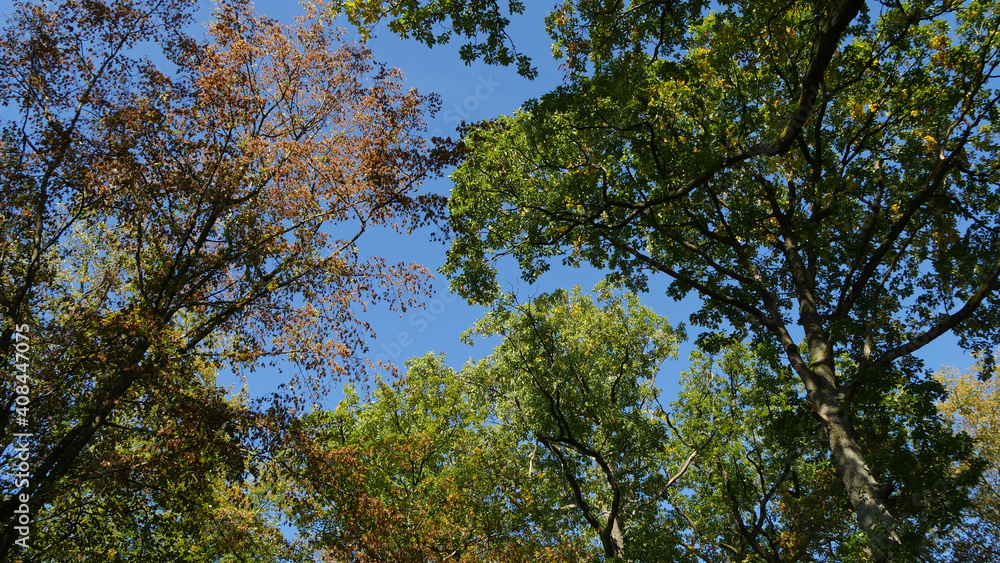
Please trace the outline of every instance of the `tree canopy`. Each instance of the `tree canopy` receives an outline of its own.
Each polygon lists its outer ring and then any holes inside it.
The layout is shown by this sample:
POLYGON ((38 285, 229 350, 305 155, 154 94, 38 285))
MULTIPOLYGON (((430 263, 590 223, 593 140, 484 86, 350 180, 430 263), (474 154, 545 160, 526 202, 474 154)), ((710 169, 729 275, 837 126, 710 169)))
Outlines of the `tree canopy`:
POLYGON ((660 560, 672 558, 676 544, 664 524, 661 504, 669 491, 686 470, 697 448, 680 451, 671 443, 665 410, 659 405, 655 377, 664 359, 675 356, 681 333, 640 303, 635 295, 615 295, 610 286, 596 286, 597 301, 581 294, 580 286, 540 296, 527 305, 498 308, 475 325, 468 335, 503 336, 491 355, 463 370, 473 388, 487 397, 487 403, 502 427, 513 433, 522 449, 532 449, 527 475, 536 480, 535 490, 548 495, 547 510, 538 516, 573 530, 601 546, 603 555, 610 560, 660 560))
POLYGON ((674 439, 667 413, 659 403, 654 379, 662 361, 675 355, 680 332, 640 303, 634 294, 617 294, 608 287, 599 287, 596 300, 583 295, 578 286, 489 312, 465 337, 503 337, 492 354, 457 371, 445 367, 443 358, 430 355, 410 361, 405 379, 380 386, 368 403, 352 391, 335 411, 306 416, 297 436, 316 445, 312 448, 292 448, 291 453, 313 451, 305 462, 287 459, 296 469, 289 485, 293 519, 330 560, 381 561, 388 559, 409 561, 673 561, 681 552, 665 502, 711 434, 690 446, 674 439))
MULTIPOLYGON (((872 421, 864 414, 901 389, 930 405, 937 391, 912 354, 945 332, 956 332, 967 349, 982 350, 997 345, 998 236, 996 131, 999 6, 991 2, 922 2, 876 5, 858 1, 766 3, 644 3, 607 5, 581 1, 561 3, 546 22, 567 65, 565 84, 514 113, 471 127, 463 140, 468 155, 455 175, 450 208, 455 235, 445 269, 458 292, 487 304, 497 297, 495 258, 513 255, 528 280, 544 274, 552 260, 605 268, 613 278, 634 289, 661 291, 678 298, 697 291, 704 304, 691 320, 711 330, 725 329, 774 343, 797 376, 855 512, 877 551, 889 552, 902 542, 899 528, 908 511, 893 493, 895 476, 858 437, 872 421)), ((907 433, 935 421, 932 407, 913 414, 907 433)))
POLYGON ((318 412, 304 418, 293 436, 309 445, 287 449, 275 457, 281 464, 291 466, 291 472, 278 467, 275 476, 284 476, 278 487, 287 500, 292 523, 325 561, 502 562, 581 561, 585 543, 573 534, 536 517, 535 512, 547 510, 547 499, 523 469, 528 462, 515 434, 487 422, 491 412, 469 379, 444 365, 444 357, 429 355, 409 361, 405 378, 379 386, 370 399, 364 401, 352 388, 336 410, 318 412))
POLYGON ((184 0, 18 2, 0 37, 0 266, 2 449, 0 560, 216 561, 878 561, 989 560, 996 530, 995 349, 1000 343, 1000 143, 994 122, 1000 97, 1000 3, 986 0, 715 2, 605 2, 562 0, 544 20, 563 72, 561 85, 510 114, 460 127, 461 143, 426 138, 424 120, 438 109, 438 97, 404 89, 401 72, 376 63, 364 44, 344 43, 339 15, 369 38, 383 20, 391 32, 431 46, 461 39, 460 59, 513 66, 526 78, 537 72, 511 39, 522 2, 413 0, 308 2, 295 25, 258 16, 247 0, 220 1, 203 35, 192 32, 194 3, 184 0), (408 233, 435 226, 451 244, 442 270, 456 292, 489 310, 462 338, 496 343, 491 353, 456 370, 434 353, 417 358, 367 389, 370 305, 404 311, 429 294, 429 272, 418 264, 392 264, 367 247, 373 227, 408 233), (504 267, 533 282, 557 263, 599 270, 606 278, 589 294, 575 286, 521 300, 500 290, 504 267), (268 363, 293 368, 282 392, 257 403, 218 385, 225 370, 251 370, 268 363), (916 354, 948 332, 983 360, 973 376, 931 375, 916 354), (657 377, 689 329, 699 331, 679 397, 664 407, 657 377), (699 300, 688 327, 671 325, 640 302, 643 292, 699 300), (421 182, 454 167, 450 199, 421 192, 421 182), (319 403, 338 380, 348 397, 332 411, 319 403))
MULTIPOLYGON (((46 536, 65 537, 98 491, 150 491, 148 478, 162 486, 170 474, 182 480, 203 461, 212 467, 193 484, 170 484, 164 494, 189 495, 193 510, 200 487, 218 475, 238 476, 248 438, 236 431, 251 420, 246 410, 226 407, 213 376, 222 367, 252 366, 281 355, 308 371, 303 392, 322 392, 329 377, 358 377, 368 360, 361 353, 369 328, 357 312, 372 302, 405 307, 426 289, 427 271, 417 264, 390 264, 360 251, 366 229, 379 226, 405 231, 437 220, 443 198, 417 194, 421 181, 439 171, 449 157, 422 137, 423 117, 437 108, 437 98, 401 88, 401 73, 375 63, 366 48, 342 43, 326 11, 309 5, 307 17, 290 26, 255 14, 247 1, 219 3, 204 38, 189 35, 193 4, 185 1, 66 2, 46 4, 17 3, 0 39, 0 102, 5 108, 0 145, 0 307, 3 317, 2 421, 5 444, 13 444, 16 432, 31 455, 23 478, 4 472, 0 558, 6 560, 15 541, 37 541, 15 530, 15 511, 25 504, 35 522, 45 522, 46 536)), ((21 454, 6 447, 2 462, 8 468, 21 454)), ((298 402, 270 412, 293 413, 298 402)))
MULTIPOLYGON (((1000 557, 1000 419, 997 407, 1000 402, 1000 391, 997 366, 987 367, 984 362, 980 362, 971 369, 961 372, 953 368, 935 374, 949 391, 949 397, 940 405, 942 414, 955 432, 965 433, 975 441, 975 449, 980 462, 985 463, 985 470, 976 485, 971 498, 971 506, 968 516, 944 544, 953 549, 956 560, 975 562, 991 561, 1000 557)), ((926 495, 937 496, 944 493, 935 486, 926 491, 926 495)))

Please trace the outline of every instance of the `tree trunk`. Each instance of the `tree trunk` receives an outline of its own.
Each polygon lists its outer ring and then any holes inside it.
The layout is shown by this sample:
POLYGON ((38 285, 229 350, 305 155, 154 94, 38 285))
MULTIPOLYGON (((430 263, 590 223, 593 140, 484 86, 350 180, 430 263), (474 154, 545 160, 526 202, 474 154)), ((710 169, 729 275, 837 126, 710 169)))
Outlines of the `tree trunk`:
POLYGON ((895 521, 884 504, 884 488, 876 479, 867 465, 864 453, 855 433, 850 415, 842 409, 839 401, 826 393, 819 392, 811 395, 812 402, 817 414, 827 429, 831 457, 846 489, 860 527, 868 534, 877 550, 873 555, 874 560, 885 561, 894 549, 900 546, 900 540, 894 529, 895 521))
POLYGON ((606 523, 605 529, 600 534, 604 548, 606 557, 611 558, 617 561, 624 561, 624 538, 619 526, 618 517, 606 523))
POLYGON ((844 484, 860 526, 868 535, 876 548, 871 557, 875 561, 885 561, 894 548, 901 544, 894 530, 895 520, 885 507, 884 490, 875 479, 866 463, 865 456, 854 430, 850 414, 843 407, 845 395, 838 385, 832 340, 817 309, 813 290, 815 283, 812 273, 802 260, 795 241, 786 235, 783 249, 795 283, 799 309, 799 323, 804 328, 808 350, 808 364, 801 355, 799 346, 782 324, 774 324, 774 330, 782 342, 792 366, 806 387, 808 400, 816 415, 826 428, 831 457, 844 484))

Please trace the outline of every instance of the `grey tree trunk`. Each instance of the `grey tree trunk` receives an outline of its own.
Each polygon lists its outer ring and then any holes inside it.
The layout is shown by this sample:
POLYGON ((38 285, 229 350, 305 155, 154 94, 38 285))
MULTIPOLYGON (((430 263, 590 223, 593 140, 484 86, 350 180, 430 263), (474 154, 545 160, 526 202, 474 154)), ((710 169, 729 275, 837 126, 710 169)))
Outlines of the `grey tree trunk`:
POLYGON ((895 520, 886 507, 884 498, 885 492, 884 487, 877 481, 866 463, 865 455, 855 433, 850 415, 842 409, 836 397, 818 397, 814 405, 827 430, 831 457, 844 485, 860 526, 874 542, 876 551, 872 553, 873 560, 888 561, 893 551, 900 546, 900 539, 894 530, 895 520))

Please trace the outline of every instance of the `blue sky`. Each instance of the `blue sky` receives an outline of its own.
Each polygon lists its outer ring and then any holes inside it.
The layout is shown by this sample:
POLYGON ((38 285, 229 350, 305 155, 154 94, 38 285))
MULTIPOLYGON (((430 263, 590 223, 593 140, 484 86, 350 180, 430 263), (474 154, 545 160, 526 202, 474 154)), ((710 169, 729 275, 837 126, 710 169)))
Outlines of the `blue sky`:
MULTIPOLYGON (((518 50, 529 54, 540 71, 538 79, 531 81, 517 75, 514 69, 477 64, 467 65, 459 59, 457 44, 428 48, 414 41, 398 39, 381 26, 377 38, 369 43, 377 59, 404 71, 407 85, 423 92, 437 92, 442 98, 442 111, 429 122, 429 133, 436 136, 451 136, 461 121, 473 122, 512 112, 526 100, 549 91, 560 83, 563 75, 551 55, 550 39, 545 32, 543 20, 551 6, 550 2, 527 2, 525 15, 512 17, 511 33, 518 50)), ((433 284, 437 294, 421 309, 397 313, 382 307, 369 308, 365 318, 374 328, 377 337, 369 344, 371 356, 391 359, 401 365, 405 359, 432 351, 446 354, 450 365, 458 369, 470 358, 481 358, 490 352, 490 342, 471 347, 461 343, 458 337, 484 313, 483 309, 469 306, 460 298, 447 292, 447 281, 438 274, 433 284)), ((428 242, 429 230, 407 236, 388 232, 368 232, 359 244, 363 251, 384 256, 393 261, 419 262, 434 271, 443 264, 446 245, 428 242)), ((538 284, 531 286, 520 280, 516 270, 500 271, 504 288, 515 291, 523 302, 544 291, 580 284, 586 291, 600 279, 600 273, 587 268, 554 267, 538 284)), ((956 345, 954 337, 948 335, 929 346, 919 354, 933 370, 944 364, 964 367, 972 362, 956 345)), ((677 304, 661 293, 642 295, 643 302, 674 323, 685 321, 698 303, 694 298, 677 304)), ((665 404, 676 395, 679 375, 687 366, 687 357, 692 345, 682 347, 680 360, 665 362, 659 380, 665 404)), ((286 21, 303 12, 296 2, 267 0, 254 3, 260 13, 286 21)), ((251 395, 263 395, 274 389, 285 377, 270 369, 261 369, 247 377, 251 395)), ((449 179, 441 178, 425 184, 426 191, 447 195, 451 189, 449 179)), ((10 14, 10 1, 0 0, 0 14, 10 14)), ((341 396, 338 392, 324 402, 326 407, 333 407, 341 396)), ((208 17, 213 3, 203 2, 202 21, 208 17)), ((688 329, 692 339, 698 331, 688 329)), ((660 288, 669 283, 664 278, 660 288)))
MULTIPOLYGON (((457 44, 429 48, 412 40, 401 40, 390 33, 383 24, 377 39, 369 43, 377 59, 404 71, 408 85, 424 92, 436 92, 442 97, 442 110, 429 124, 430 134, 448 137, 462 120, 472 122, 512 112, 528 99, 542 95, 560 84, 563 75, 551 54, 551 41, 544 29, 544 19, 552 5, 546 2, 527 2, 525 14, 512 17, 511 33, 518 50, 527 53, 539 69, 539 77, 532 81, 518 76, 513 68, 493 67, 478 62, 468 66, 459 59, 457 44)), ((368 317, 377 333, 376 339, 369 347, 374 357, 388 357, 400 364, 407 358, 433 351, 447 354, 448 364, 457 369, 469 359, 488 355, 492 344, 488 341, 473 347, 460 343, 458 336, 473 324, 484 312, 482 308, 469 306, 460 298, 447 292, 447 282, 439 273, 434 283, 437 293, 424 310, 412 310, 400 315, 383 310, 375 311, 368 317)), ((587 291, 603 276, 593 269, 554 266, 536 285, 530 285, 520 280, 516 269, 500 270, 505 289, 516 291, 522 301, 540 293, 579 284, 587 291)), ((368 248, 395 259, 418 261, 434 271, 443 264, 445 247, 427 242, 420 232, 408 237, 381 232, 377 239, 368 238, 368 248)), ((918 353, 932 370, 945 365, 967 366, 973 361, 957 347, 957 340, 948 333, 918 353)), ((642 296, 642 302, 674 323, 685 322, 698 305, 696 297, 678 303, 655 291, 657 286, 654 280, 651 293, 642 296)), ((679 359, 664 363, 658 380, 665 404, 676 396, 680 374, 688 365, 687 357, 693 347, 689 342, 681 348, 679 359)), ((271 1, 256 3, 259 12, 282 19, 290 18, 296 11, 291 4, 271 1)), ((446 177, 427 183, 427 190, 446 195, 452 186, 446 177)), ((698 329, 689 327, 690 340, 698 334, 698 329)), ((662 278, 660 287, 664 288, 669 281, 662 278)))
MULTIPOLYGON (((384 25, 376 29, 378 37, 368 43, 378 61, 403 70, 407 85, 423 92, 435 92, 441 97, 442 109, 427 125, 431 136, 454 136, 455 129, 462 121, 473 122, 513 112, 526 100, 544 94, 559 85, 563 75, 551 54, 551 41, 544 29, 544 18, 551 7, 549 3, 527 3, 524 15, 512 16, 511 35, 519 51, 527 53, 539 69, 539 77, 532 81, 519 76, 514 68, 495 67, 479 63, 466 65, 457 54, 460 42, 429 48, 412 40, 402 40, 392 35, 384 25)), ((373 358, 388 358, 401 366, 406 359, 431 352, 444 353, 450 366, 457 369, 471 358, 478 359, 489 354, 495 339, 470 346, 459 342, 459 336, 484 314, 484 308, 470 306, 461 298, 448 292, 447 280, 437 273, 433 285, 436 295, 428 301, 425 308, 398 313, 383 307, 369 308, 365 318, 373 327, 377 336, 368 346, 373 358)), ((358 244, 363 251, 384 256, 391 261, 411 261, 421 263, 434 273, 444 262, 446 245, 427 242, 428 231, 406 236, 384 231, 367 233, 358 244)), ((591 268, 570 268, 556 265, 536 284, 530 285, 520 279, 517 270, 500 270, 504 289, 515 291, 522 301, 557 288, 581 285, 586 292, 602 278, 601 273, 591 268)), ((642 301, 675 324, 685 320, 697 304, 694 300, 678 304, 661 295, 645 295, 642 301)), ((680 360, 665 363, 659 379, 666 401, 672 400, 679 389, 676 385, 692 346, 682 347, 680 360)), ((295 3, 270 0, 255 2, 258 13, 286 21, 303 12, 295 3)), ((255 396, 272 390, 283 378, 272 370, 259 370, 248 377, 249 391, 255 396)), ((425 183, 426 191, 447 195, 452 187, 447 177, 425 183)), ((333 407, 342 395, 336 393, 324 400, 324 406, 333 407)))

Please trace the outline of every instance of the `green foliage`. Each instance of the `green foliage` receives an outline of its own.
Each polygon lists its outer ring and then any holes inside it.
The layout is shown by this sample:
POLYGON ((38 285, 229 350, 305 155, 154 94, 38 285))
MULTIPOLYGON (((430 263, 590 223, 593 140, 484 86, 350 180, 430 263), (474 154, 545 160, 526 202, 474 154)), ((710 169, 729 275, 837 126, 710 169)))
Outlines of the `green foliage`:
POLYGON ((387 19, 387 27, 394 33, 404 38, 412 38, 429 46, 449 43, 454 35, 470 39, 459 48, 460 58, 468 64, 480 59, 489 64, 509 65, 516 64, 519 74, 528 78, 535 78, 538 73, 526 55, 518 52, 506 30, 510 21, 503 13, 511 16, 524 13, 524 3, 518 0, 509 0, 504 11, 499 0, 477 0, 458 2, 451 0, 409 0, 385 2, 381 0, 337 0, 329 4, 329 8, 333 13, 346 15, 350 23, 358 29, 364 39, 372 38, 376 26, 387 19))
POLYGON ((280 456, 278 468, 292 466, 292 477, 282 489, 286 506, 303 538, 329 561, 494 561, 499 562, 576 561, 575 538, 540 534, 530 515, 538 493, 519 479, 514 466, 519 457, 508 433, 486 423, 487 409, 475 400, 468 380, 443 365, 443 357, 426 356, 409 361, 405 378, 390 384, 380 384, 371 399, 364 402, 352 389, 334 412, 319 411, 304 418, 293 440, 302 442, 280 456))
MULTIPOLYGON (((861 0, 770 3, 562 1, 545 21, 567 74, 561 86, 515 113, 468 127, 449 205, 455 235, 444 271, 461 295, 495 308, 463 337, 502 337, 493 354, 456 372, 431 355, 410 362, 405 378, 379 385, 367 401, 352 388, 338 409, 299 415, 300 400, 258 414, 217 387, 214 375, 223 362, 250 367, 269 354, 287 353, 307 370, 306 385, 322 393, 326 375, 357 375, 367 326, 355 313, 369 303, 411 304, 422 270, 366 261, 354 243, 370 223, 406 230, 434 220, 442 202, 409 191, 456 156, 421 141, 422 112, 438 101, 401 90, 398 73, 377 71, 362 48, 336 45, 330 14, 343 14, 368 38, 379 23, 430 46, 465 37, 459 56, 536 73, 505 32, 521 1, 343 0, 308 6, 314 19, 293 30, 254 15, 246 2, 223 3, 205 43, 185 35, 189 2, 20 4, 0 43, 0 100, 19 114, 0 131, 0 303, 4 353, 15 349, 15 327, 31 328, 32 465, 29 485, 1 481, 4 515, 12 514, 17 493, 31 495, 33 552, 20 553, 23 560, 290 561, 587 561, 991 560, 997 537, 996 495, 995 384, 962 377, 931 379, 913 353, 948 331, 974 352, 1000 344, 1000 165, 996 124, 1000 95, 1000 3, 983 0, 919 0, 875 7, 861 0), (703 298, 691 320, 707 329, 672 414, 660 406, 655 375, 683 336, 624 289, 703 298), (513 256, 527 281, 543 275, 554 261, 610 270, 591 298, 576 287, 518 304, 499 290, 497 259, 513 256), (163 47, 171 74, 129 56, 141 41, 163 47), (280 509, 298 529, 301 541, 289 543, 277 529, 280 509)), ((18 432, 15 381, 2 380, 4 436, 18 432)), ((0 557, 6 559, 15 535, 5 522, 0 557)))
POLYGON ((704 299, 692 321, 711 330, 730 329, 780 349, 802 385, 798 400, 814 409, 825 430, 831 457, 875 558, 919 546, 922 531, 954 523, 967 481, 950 481, 953 503, 911 506, 923 478, 936 482, 969 447, 950 448, 932 407, 940 392, 910 355, 945 332, 956 332, 967 349, 984 350, 1000 342, 996 289, 1000 286, 997 133, 1000 7, 996 2, 917 2, 882 7, 877 15, 865 2, 741 3, 640 3, 612 5, 566 1, 549 18, 550 31, 568 66, 564 84, 516 113, 473 126, 465 136, 466 160, 455 174, 450 207, 455 235, 445 270, 457 291, 485 304, 499 298, 495 259, 513 255, 527 280, 543 274, 554 260, 609 269, 613 278, 634 290, 657 290, 679 299, 695 292, 704 299), (921 511, 934 514, 918 525, 911 519, 921 511))
POLYGON ((213 370, 203 367, 185 373, 166 390, 128 398, 104 432, 80 458, 81 470, 38 519, 30 551, 20 552, 21 561, 195 562, 222 563, 253 560, 279 563, 312 561, 285 538, 274 517, 275 505, 252 475, 257 471, 247 422, 252 416, 244 397, 226 398, 226 391, 217 387, 213 370))
MULTIPOLYGON (((824 439, 821 421, 810 405, 802 400, 794 375, 786 366, 781 366, 778 351, 762 343, 746 345, 732 339, 717 338, 712 341, 714 353, 696 352, 691 370, 683 375, 684 390, 673 407, 682 438, 689 443, 714 431, 719 435, 695 460, 685 487, 671 500, 679 516, 678 526, 687 531, 685 542, 691 552, 714 561, 830 560, 835 561, 868 561, 863 534, 853 516, 824 439)), ((942 556, 938 543, 966 502, 968 488, 978 476, 978 466, 968 464, 969 440, 951 435, 937 421, 926 392, 898 389, 870 406, 857 405, 861 440, 868 445, 868 459, 888 469, 884 482, 896 493, 890 499, 892 512, 903 521, 899 527, 914 559, 936 559, 942 556)))
POLYGON ((663 360, 676 355, 677 343, 684 335, 638 302, 635 294, 617 294, 610 285, 596 286, 597 300, 583 295, 579 288, 540 296, 524 306, 507 301, 480 321, 465 335, 500 336, 504 338, 491 355, 461 372, 482 395, 503 429, 515 436, 521 461, 520 469, 545 503, 531 516, 551 528, 569 530, 598 545, 609 560, 660 561, 677 556, 674 532, 664 525, 662 508, 667 492, 683 472, 685 459, 691 452, 670 440, 666 413, 659 405, 655 378, 663 360))
POLYGON ((1000 415, 1000 378, 996 367, 989 368, 985 362, 979 362, 974 368, 961 373, 951 369, 937 373, 936 377, 948 391, 948 397, 940 404, 942 415, 954 432, 964 434, 972 439, 978 461, 984 464, 984 470, 973 491, 969 508, 963 515, 963 520, 942 543, 953 555, 953 560, 974 563, 986 563, 1000 558, 1000 415))
POLYGON ((673 440, 667 414, 658 403, 655 377, 664 359, 674 356, 683 333, 638 303, 637 297, 600 284, 594 298, 583 295, 579 288, 541 296, 527 304, 508 303, 484 316, 464 338, 502 336, 493 354, 456 372, 444 366, 442 358, 429 355, 409 362, 406 377, 391 384, 380 384, 368 401, 348 389, 348 398, 332 412, 318 411, 305 417, 274 466, 293 468, 282 487, 288 510, 302 537, 332 560, 496 561, 671 560, 681 556, 666 507, 669 491, 681 479, 704 439, 692 446, 673 440))
POLYGON ((815 422, 801 409, 792 375, 775 363, 774 351, 762 346, 747 346, 731 339, 718 354, 694 353, 692 367, 682 375, 683 390, 672 407, 682 439, 689 442, 715 434, 715 438, 695 460, 685 487, 671 499, 685 533, 685 545, 690 553, 712 561, 808 560, 807 553, 816 558, 824 542, 836 542, 835 526, 846 525, 847 503, 812 494, 829 486, 833 470, 814 431, 815 422))

